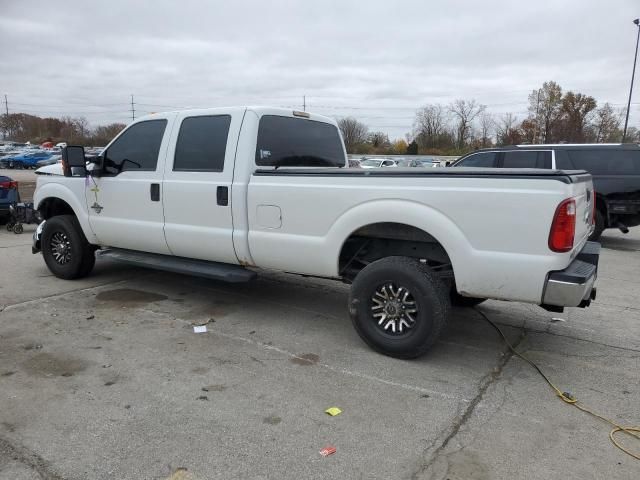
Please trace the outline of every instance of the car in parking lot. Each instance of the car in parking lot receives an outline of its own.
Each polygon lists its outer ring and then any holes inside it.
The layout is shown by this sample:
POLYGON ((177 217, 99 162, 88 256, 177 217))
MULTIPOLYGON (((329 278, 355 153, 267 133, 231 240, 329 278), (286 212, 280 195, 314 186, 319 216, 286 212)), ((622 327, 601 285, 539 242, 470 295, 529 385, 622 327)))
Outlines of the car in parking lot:
POLYGON ((537 168, 559 170, 585 170, 592 175, 596 197, 595 228, 590 240, 598 239, 606 228, 617 228, 627 234, 628 228, 640 225, 640 145, 634 144, 547 144, 545 145, 521 145, 484 149, 473 152, 459 159, 453 166, 458 167, 513 168, 537 168))
POLYGON ((10 215, 10 205, 19 201, 18 182, 14 181, 11 177, 0 175, 0 223, 4 224, 8 222, 10 215))
POLYGON ((367 169, 372 168, 398 167, 398 162, 395 160, 387 158, 368 158, 361 161, 360 164, 361 168, 367 169))

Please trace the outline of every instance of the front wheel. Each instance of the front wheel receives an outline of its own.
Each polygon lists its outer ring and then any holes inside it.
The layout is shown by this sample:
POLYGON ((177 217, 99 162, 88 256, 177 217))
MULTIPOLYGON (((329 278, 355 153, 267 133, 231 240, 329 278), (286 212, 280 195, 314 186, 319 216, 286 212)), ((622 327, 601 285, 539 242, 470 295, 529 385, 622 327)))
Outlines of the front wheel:
POLYGON ((448 320, 450 305, 448 291, 438 276, 425 264, 415 259, 407 257, 387 257, 370 264, 360 271, 353 281, 349 298, 349 306, 352 322, 358 334, 372 349, 389 356, 405 359, 416 358, 426 353, 439 337, 448 320))
POLYGON ((75 216, 71 215, 54 216, 46 222, 43 230, 41 242, 43 257, 50 271, 59 278, 68 279, 74 279, 83 277, 89 274, 95 263, 95 250, 87 241, 75 216))

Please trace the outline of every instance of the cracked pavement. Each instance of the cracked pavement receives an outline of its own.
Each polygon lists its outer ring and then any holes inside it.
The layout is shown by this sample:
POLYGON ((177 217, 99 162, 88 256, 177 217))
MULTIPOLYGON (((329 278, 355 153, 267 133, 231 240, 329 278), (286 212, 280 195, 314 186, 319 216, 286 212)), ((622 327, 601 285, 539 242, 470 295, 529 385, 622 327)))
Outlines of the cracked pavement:
MULTIPOLYGON (((99 261, 93 276, 68 283, 51 276, 39 255, 30 255, 30 225, 23 236, 0 232, 0 416, 0 479, 79 479, 346 478, 387 479, 638 478, 639 464, 609 443, 609 426, 560 401, 533 369, 511 354, 491 327, 474 310, 456 309, 444 337, 427 356, 414 362, 391 359, 370 351, 354 333, 347 315, 347 287, 337 283, 267 272, 251 285, 230 285, 99 261), (338 452, 324 459, 317 452, 330 443, 338 452), (343 414, 330 418, 323 411, 332 405, 342 408, 343 414), (192 325, 206 323, 209 332, 195 335, 192 325)), ((539 364, 554 382, 595 410, 625 424, 640 424, 640 228, 625 236, 612 230, 604 233, 597 301, 588 310, 572 309, 559 316, 530 305, 490 301, 480 307, 526 355, 539 364)))

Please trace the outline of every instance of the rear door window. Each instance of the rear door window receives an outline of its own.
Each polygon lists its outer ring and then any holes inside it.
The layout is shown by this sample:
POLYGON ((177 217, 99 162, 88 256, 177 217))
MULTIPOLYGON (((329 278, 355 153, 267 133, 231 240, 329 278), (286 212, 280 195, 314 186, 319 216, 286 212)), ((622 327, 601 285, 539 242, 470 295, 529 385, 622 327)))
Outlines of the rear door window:
POLYGON ((488 167, 486 168, 496 167, 497 159, 497 152, 481 152, 477 153, 474 153, 463 159, 455 165, 458 167, 488 167))
POLYGON ((631 150, 595 149, 591 150, 585 149, 569 150, 568 154, 575 168, 585 170, 594 175, 640 175, 640 150, 631 150))
POLYGON ((104 157, 104 173, 108 175, 116 175, 124 171, 156 171, 158 157, 167 121, 163 119, 139 122, 133 125, 123 132, 107 150, 104 157))
POLYGON ((331 167, 343 167, 346 163, 342 143, 336 126, 327 123, 304 119, 272 115, 263 115, 260 120, 255 158, 256 164, 260 166, 331 167))
POLYGON ((508 151, 504 152, 502 164, 502 168, 551 168, 551 151, 532 151, 522 150, 520 151, 508 151))
POLYGON ((218 115, 216 116, 209 116, 187 117, 182 121, 176 146, 173 171, 223 172, 228 133, 231 121, 231 115, 218 115))

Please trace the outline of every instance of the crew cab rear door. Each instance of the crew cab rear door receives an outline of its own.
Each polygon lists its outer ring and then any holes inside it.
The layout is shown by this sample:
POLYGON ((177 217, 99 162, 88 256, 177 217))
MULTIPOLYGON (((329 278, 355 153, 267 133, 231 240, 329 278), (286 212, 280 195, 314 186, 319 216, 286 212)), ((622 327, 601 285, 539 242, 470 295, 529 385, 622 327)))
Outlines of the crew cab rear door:
POLYGON ((191 111, 178 114, 165 168, 163 186, 164 215, 165 219, 164 230, 167 243, 172 253, 177 256, 229 263, 238 263, 233 243, 233 226, 231 204, 231 190, 233 179, 236 148, 245 109, 231 108, 227 109, 216 109, 216 113, 191 111))

